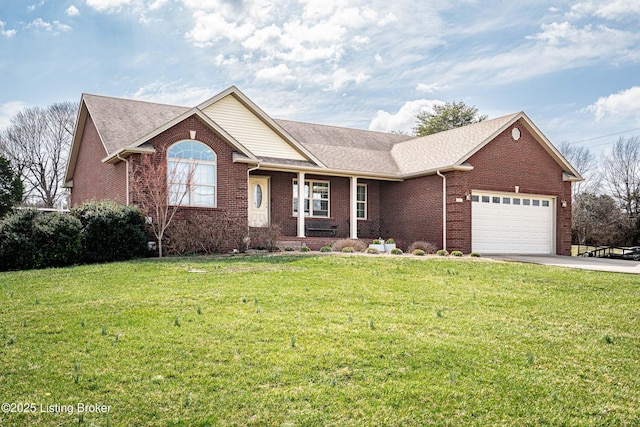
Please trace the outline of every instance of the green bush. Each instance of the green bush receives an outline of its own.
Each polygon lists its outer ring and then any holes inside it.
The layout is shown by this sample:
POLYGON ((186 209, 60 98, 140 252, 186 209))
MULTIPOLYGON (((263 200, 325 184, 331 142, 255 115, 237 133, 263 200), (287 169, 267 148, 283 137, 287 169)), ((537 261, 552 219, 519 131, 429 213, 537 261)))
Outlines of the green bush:
POLYGON ((90 201, 72 209, 72 215, 81 221, 83 236, 82 240, 83 252, 83 261, 88 263, 118 261, 147 255, 145 225, 144 218, 137 207, 120 205, 111 201, 90 201))
POLYGON ((390 252, 391 254, 396 255, 402 255, 403 253, 403 251, 399 248, 393 248, 390 252))
POLYGON ((343 247, 341 250, 341 252, 346 253, 352 253, 354 252, 354 248, 352 247, 343 247))
POLYGON ((425 255, 425 251, 421 249, 414 249, 412 252, 413 255, 416 256, 423 256, 425 255))
POLYGON ((463 256, 463 252, 462 252, 458 250, 454 250, 456 251, 452 251, 451 254, 452 256, 461 257, 463 256))
POLYGON ((437 251, 437 255, 442 256, 448 256, 449 254, 450 253, 446 250, 442 249, 437 251))
POLYGON ((331 252, 332 250, 333 249, 329 246, 323 246, 320 250, 320 252, 331 252))
POLYGON ((0 270, 17 270, 34 268, 38 264, 38 260, 40 252, 36 244, 34 237, 35 222, 41 214, 35 209, 21 210, 7 215, 0 224, 0 270))
POLYGON ((361 240, 351 239, 340 239, 332 244, 333 251, 339 252, 343 250, 343 248, 348 247, 352 248, 354 252, 362 252, 369 246, 361 240))
POLYGON ((481 254, 478 252, 471 252, 470 255, 472 257, 481 257, 481 254))
POLYGON ((309 252, 310 250, 310 248, 306 246, 302 246, 300 249, 300 252, 309 252))
POLYGON ((395 244, 395 240, 393 238, 389 238, 387 239, 386 239, 384 243, 387 244, 395 244))
POLYGON ((296 249, 290 246, 286 246, 285 248, 284 246, 284 251, 288 252, 292 252, 296 249))
POLYGON ((51 267, 60 267, 75 264, 80 261, 82 248, 81 239, 81 222, 76 218, 64 213, 53 212, 48 214, 40 215, 35 224, 34 237, 35 245, 40 251, 38 263, 36 267, 42 268, 51 267))
POLYGON ((368 254, 378 254, 380 253, 376 248, 370 247, 368 248, 367 248, 365 252, 368 254))
POLYGON ((43 214, 36 210, 21 210, 7 216, 0 224, 0 270, 17 270, 66 266, 79 262, 81 251, 81 224, 77 219, 58 212, 43 214))

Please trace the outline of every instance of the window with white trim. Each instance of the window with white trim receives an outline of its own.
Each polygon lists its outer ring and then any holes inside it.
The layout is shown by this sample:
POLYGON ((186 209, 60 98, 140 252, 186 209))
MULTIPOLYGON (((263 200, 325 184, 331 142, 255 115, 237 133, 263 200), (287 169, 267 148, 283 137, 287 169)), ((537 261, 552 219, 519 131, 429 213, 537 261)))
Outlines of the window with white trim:
POLYGON ((367 184, 357 184, 356 203, 356 215, 358 219, 367 220, 367 184))
MULTIPOLYGON (((329 217, 329 182, 325 181, 305 180, 304 185, 304 215, 312 217, 329 217)), ((293 215, 298 216, 298 181, 293 179, 293 215)))
POLYGON ((167 154, 167 180, 170 205, 177 205, 211 207, 216 207, 217 167, 217 155, 208 146, 200 142, 188 140, 179 142, 171 146, 167 154))

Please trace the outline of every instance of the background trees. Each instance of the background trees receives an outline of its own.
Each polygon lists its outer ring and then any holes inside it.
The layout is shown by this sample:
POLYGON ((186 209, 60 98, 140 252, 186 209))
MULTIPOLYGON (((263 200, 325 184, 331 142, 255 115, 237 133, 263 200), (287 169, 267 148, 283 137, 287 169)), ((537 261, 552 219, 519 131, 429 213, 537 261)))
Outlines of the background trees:
POLYGON ((8 127, 0 133, 0 153, 12 163, 24 186, 24 201, 33 206, 53 208, 65 197, 65 193, 62 189, 62 181, 73 133, 78 105, 72 102, 54 103, 46 108, 38 107, 26 108, 19 112, 12 118, 8 127))
POLYGON ((418 123, 414 130, 415 136, 424 136, 456 128, 485 120, 487 116, 478 113, 478 109, 474 106, 467 106, 463 101, 455 102, 436 105, 433 112, 424 111, 416 116, 418 123))

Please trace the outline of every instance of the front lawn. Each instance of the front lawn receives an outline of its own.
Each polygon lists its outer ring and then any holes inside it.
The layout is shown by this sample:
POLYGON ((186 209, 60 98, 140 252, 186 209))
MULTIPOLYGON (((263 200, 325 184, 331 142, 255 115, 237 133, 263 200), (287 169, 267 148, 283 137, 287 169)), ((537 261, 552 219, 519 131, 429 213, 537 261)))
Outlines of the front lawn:
POLYGON ((0 415, 1 426, 164 426, 263 425, 276 426, 541 425, 628 426, 640 424, 640 278, 634 275, 594 272, 474 259, 415 259, 407 257, 278 255, 211 259, 193 258, 142 261, 0 274, 0 403, 6 403, 0 415))

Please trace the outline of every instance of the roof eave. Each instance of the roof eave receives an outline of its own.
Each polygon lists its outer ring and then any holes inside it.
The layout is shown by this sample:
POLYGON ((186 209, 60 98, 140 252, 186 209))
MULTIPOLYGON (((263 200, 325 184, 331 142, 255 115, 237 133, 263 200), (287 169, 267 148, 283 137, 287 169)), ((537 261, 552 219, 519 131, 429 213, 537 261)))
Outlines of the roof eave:
POLYGON ((421 177, 423 176, 434 175, 438 173, 457 171, 467 172, 472 170, 475 168, 471 164, 464 162, 465 163, 445 166, 433 168, 427 170, 414 172, 403 174, 400 176, 404 179, 409 179, 421 177))
POLYGON ((308 167, 296 165, 287 165, 269 162, 260 162, 260 169, 265 170, 288 172, 306 172, 324 175, 350 177, 356 177, 366 179, 374 179, 392 181, 402 181, 403 179, 400 175, 394 174, 377 173, 375 172, 350 170, 344 169, 336 169, 324 167, 325 168, 308 166, 308 167))
POLYGON ((111 164, 115 164, 127 158, 133 154, 153 154, 157 151, 152 147, 148 147, 141 146, 137 147, 125 147, 102 159, 102 163, 111 164))

